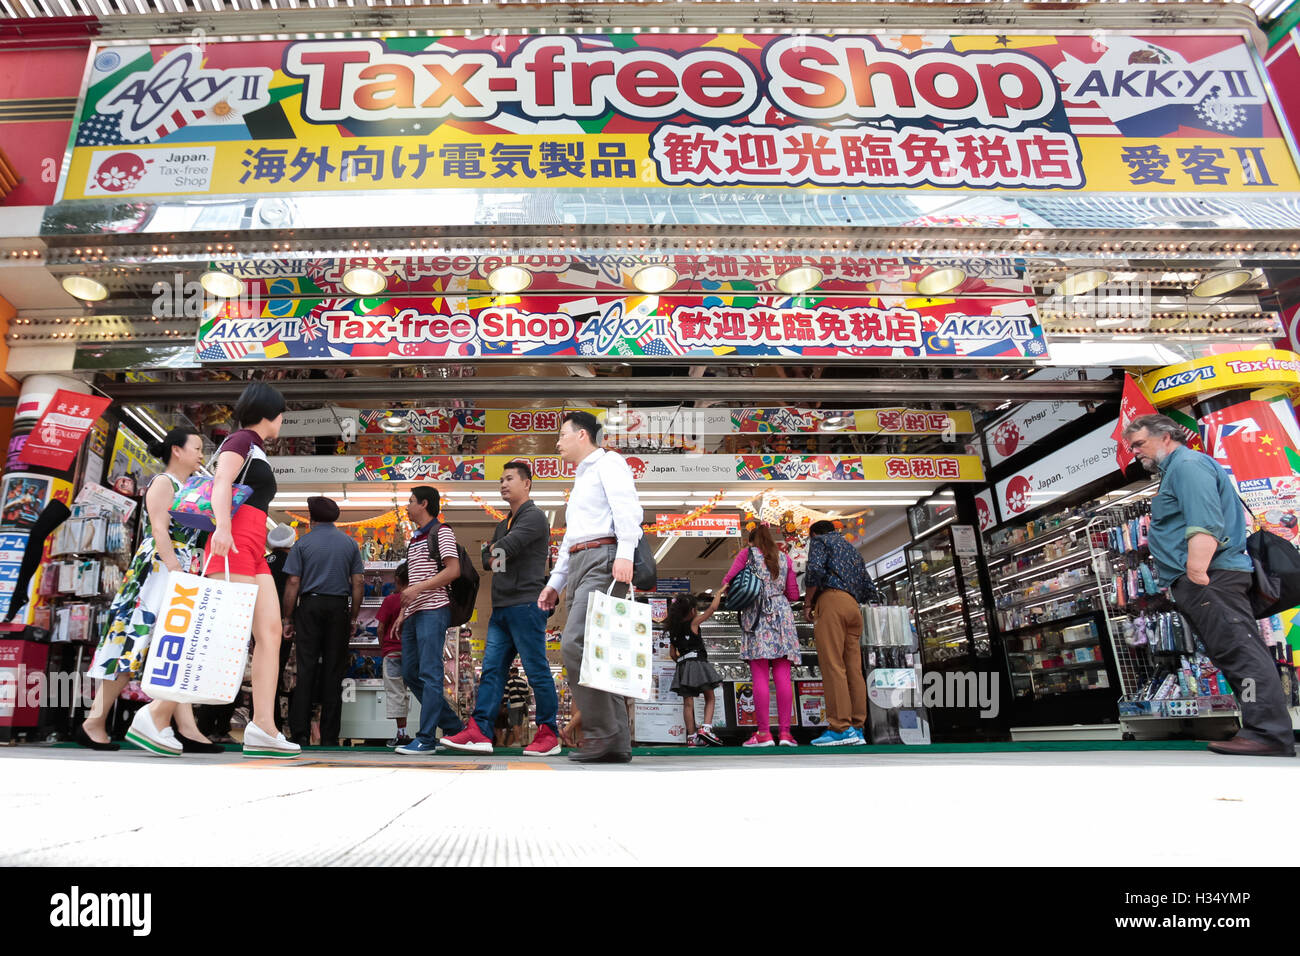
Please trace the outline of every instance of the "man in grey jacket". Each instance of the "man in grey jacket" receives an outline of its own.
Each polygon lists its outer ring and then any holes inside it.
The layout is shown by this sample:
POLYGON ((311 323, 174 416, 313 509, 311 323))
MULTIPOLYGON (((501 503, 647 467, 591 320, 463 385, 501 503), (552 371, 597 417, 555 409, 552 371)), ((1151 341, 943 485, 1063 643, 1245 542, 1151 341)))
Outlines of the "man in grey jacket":
POLYGON ((495 720, 501 705, 508 668, 518 652, 535 698, 538 732, 532 743, 522 751, 528 756, 549 756, 560 753, 557 724, 558 696, 546 654, 546 612, 538 608, 537 600, 545 584, 550 534, 548 521, 530 498, 532 475, 528 462, 512 461, 505 465, 500 482, 500 492, 511 513, 497 525, 491 545, 483 545, 483 568, 492 572, 492 613, 487 633, 482 670, 473 717, 460 734, 440 740, 449 749, 478 753, 491 753, 495 720))

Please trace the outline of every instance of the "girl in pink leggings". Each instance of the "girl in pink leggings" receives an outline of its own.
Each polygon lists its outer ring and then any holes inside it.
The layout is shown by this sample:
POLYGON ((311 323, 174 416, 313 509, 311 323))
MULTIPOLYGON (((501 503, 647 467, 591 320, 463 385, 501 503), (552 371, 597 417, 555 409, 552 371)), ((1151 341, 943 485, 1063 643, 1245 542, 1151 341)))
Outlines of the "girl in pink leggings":
POLYGON ((741 646, 742 656, 750 662, 758 731, 745 743, 744 747, 770 747, 775 745, 768 721, 770 716, 769 677, 773 679, 776 688, 780 746, 798 746, 790 732, 793 710, 793 689, 790 666, 800 660, 797 635, 791 602, 798 599, 799 594, 792 563, 777 547, 766 525, 759 524, 749 535, 749 547, 742 549, 723 581, 724 588, 747 566, 757 574, 763 585, 760 597, 740 612, 741 646))

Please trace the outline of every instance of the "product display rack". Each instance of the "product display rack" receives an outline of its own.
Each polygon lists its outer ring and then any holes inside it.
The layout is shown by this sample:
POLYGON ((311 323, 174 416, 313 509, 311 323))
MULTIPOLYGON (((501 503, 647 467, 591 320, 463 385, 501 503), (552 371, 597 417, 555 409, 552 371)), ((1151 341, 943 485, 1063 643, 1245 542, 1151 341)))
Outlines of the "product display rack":
MULTIPOLYGON (((1144 482, 1125 489, 1121 495, 1098 509, 1091 538, 1094 565, 1105 584, 1106 623, 1119 673, 1121 695, 1118 705, 1123 732, 1128 737, 1164 737, 1182 733, 1197 736, 1221 735, 1239 724, 1239 707, 1227 684, 1204 655, 1203 645, 1190 634, 1190 627, 1180 620, 1166 593, 1154 586, 1150 550, 1143 539, 1143 519, 1149 516, 1151 498, 1158 492, 1158 482, 1144 482), (1175 624, 1176 640, 1166 634, 1164 644, 1147 633, 1147 625, 1175 624)), ((1163 629, 1153 625, 1151 630, 1160 635, 1163 629)))
POLYGON ((1011 720, 1014 728, 1090 725, 1118 726, 1117 667, 1108 636, 1101 577, 1093 559, 1091 511, 1063 504, 1035 518, 992 529, 985 537, 987 563, 1011 689, 1011 720))

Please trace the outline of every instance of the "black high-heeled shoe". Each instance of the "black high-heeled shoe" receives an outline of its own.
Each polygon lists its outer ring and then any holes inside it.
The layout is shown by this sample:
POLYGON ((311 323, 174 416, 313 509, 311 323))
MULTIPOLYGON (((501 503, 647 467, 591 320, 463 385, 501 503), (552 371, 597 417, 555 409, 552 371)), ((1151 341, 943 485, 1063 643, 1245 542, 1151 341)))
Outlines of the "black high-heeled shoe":
POLYGON ((104 743, 93 740, 85 731, 83 726, 79 725, 74 735, 74 741, 81 746, 90 749, 97 751, 116 751, 120 750, 120 745, 114 742, 104 743))
POLYGON ((182 753, 198 753, 203 754, 224 753, 226 748, 219 744, 213 743, 206 743, 190 739, 177 731, 175 736, 182 743, 182 753))

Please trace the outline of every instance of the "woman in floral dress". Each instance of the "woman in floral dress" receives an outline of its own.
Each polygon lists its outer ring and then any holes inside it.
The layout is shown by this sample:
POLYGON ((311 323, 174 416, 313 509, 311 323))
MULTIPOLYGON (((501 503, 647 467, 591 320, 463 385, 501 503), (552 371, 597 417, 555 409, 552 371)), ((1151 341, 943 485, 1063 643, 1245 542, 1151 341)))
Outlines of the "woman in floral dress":
POLYGON ((743 746, 750 747, 770 747, 775 745, 770 725, 769 674, 775 684, 778 709, 779 739, 780 746, 798 746, 790 731, 793 714, 793 687, 790 665, 800 663, 798 639, 791 603, 800 597, 791 560, 777 546, 766 525, 760 524, 750 534, 749 547, 742 549, 723 581, 724 588, 748 565, 758 576, 763 585, 762 593, 751 605, 740 612, 741 653, 750 663, 757 731, 743 746))
MULTIPOLYGON (((107 712, 129 681, 140 679, 153 629, 156 611, 166 587, 168 570, 190 571, 196 553, 198 533, 171 521, 170 510, 177 491, 202 463, 202 439, 194 429, 180 426, 149 447, 150 453, 167 463, 166 470, 153 479, 144 497, 144 535, 110 609, 108 622, 87 675, 101 681, 94 703, 76 735, 77 743, 95 750, 118 750, 118 745, 110 741, 106 726, 107 712), (169 536, 154 530, 169 529, 169 536)), ((194 752, 220 752, 223 748, 210 742, 197 728, 190 704, 179 706, 175 718, 184 750, 194 752)))

